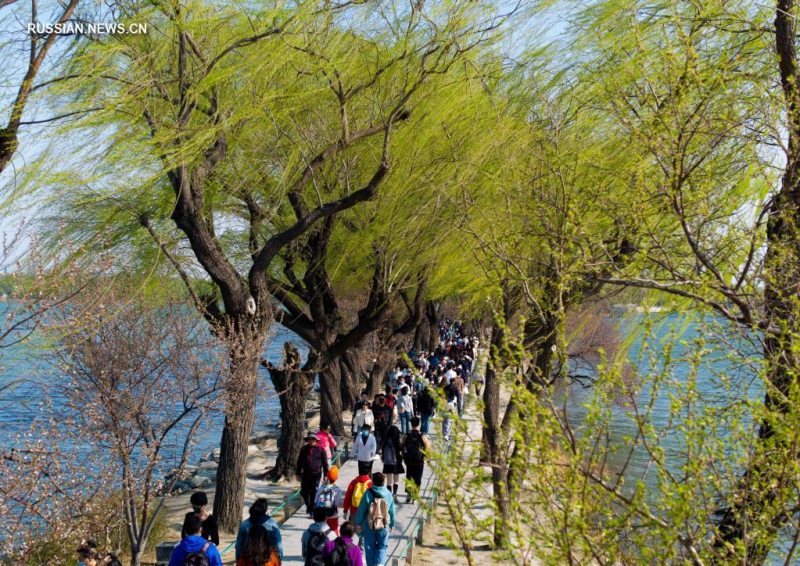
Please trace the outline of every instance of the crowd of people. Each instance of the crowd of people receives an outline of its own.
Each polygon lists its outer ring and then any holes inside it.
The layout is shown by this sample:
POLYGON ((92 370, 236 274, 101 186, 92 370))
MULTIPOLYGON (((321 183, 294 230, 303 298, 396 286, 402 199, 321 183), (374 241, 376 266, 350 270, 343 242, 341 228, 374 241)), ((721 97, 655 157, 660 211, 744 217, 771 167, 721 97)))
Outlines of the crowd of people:
POLYGON ((461 322, 443 319, 439 326, 440 344, 431 352, 419 352, 415 349, 399 356, 397 364, 389 374, 385 390, 370 400, 365 389, 352 410, 351 431, 354 437, 349 456, 357 461, 359 474, 349 482, 346 492, 334 484, 338 478, 338 469, 328 464, 336 444, 324 422, 316 434, 308 434, 298 459, 296 472, 300 480, 305 509, 313 521, 303 536, 302 548, 305 565, 340 564, 350 566, 362 566, 364 557, 367 566, 382 566, 386 563, 389 535, 395 523, 395 505, 400 504, 398 493, 404 473, 407 479, 405 503, 412 503, 421 486, 426 456, 430 454, 432 443, 428 436, 431 422, 438 409, 442 414, 442 437, 446 442, 450 438, 453 420, 462 416, 472 384, 476 395, 481 393, 482 379, 474 374, 478 345, 478 337, 468 337, 461 322), (339 527, 339 508, 347 520, 339 527), (382 466, 380 473, 372 469, 379 460, 382 466), (358 544, 353 543, 354 534, 358 534, 358 544))
MULTIPOLYGON (((453 420, 462 416, 471 385, 479 396, 483 380, 474 373, 478 344, 477 337, 468 337, 461 322, 443 319, 439 327, 440 343, 432 352, 419 352, 415 349, 398 356, 397 364, 388 375, 385 390, 370 400, 365 389, 353 408, 351 426, 353 441, 349 456, 357 461, 359 471, 344 490, 336 485, 340 469, 332 462, 338 444, 324 421, 317 432, 307 434, 295 466, 305 510, 312 522, 302 536, 301 546, 306 566, 365 566, 382 566, 386 563, 390 531, 394 528, 399 487, 406 474, 406 504, 411 503, 420 489, 426 460, 433 447, 429 435, 430 423, 437 412, 441 412, 442 438, 449 442, 453 420), (382 471, 372 470, 378 460, 382 464, 382 471), (340 509, 345 520, 340 525, 340 509)), ((192 510, 185 515, 180 542, 173 551, 169 566, 221 566, 217 522, 208 509, 208 496, 200 490, 191 495, 192 510)), ((249 517, 240 525, 235 544, 236 566, 279 566, 284 556, 280 527, 269 514, 267 499, 259 498, 249 509, 249 517)), ((93 546, 86 544, 79 549, 79 564, 83 566, 114 564, 108 555, 102 558, 93 546)))

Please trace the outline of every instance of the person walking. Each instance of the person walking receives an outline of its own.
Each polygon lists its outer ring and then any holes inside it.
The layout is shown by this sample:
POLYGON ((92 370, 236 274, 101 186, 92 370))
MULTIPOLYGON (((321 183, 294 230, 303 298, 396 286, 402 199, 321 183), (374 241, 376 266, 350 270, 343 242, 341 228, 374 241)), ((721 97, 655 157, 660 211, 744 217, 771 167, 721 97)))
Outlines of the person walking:
POLYGON ((330 425, 326 422, 321 422, 319 431, 316 433, 317 441, 317 445, 325 452, 329 462, 330 462, 333 455, 337 447, 337 443, 330 431, 330 425))
POLYGON ((392 425, 394 413, 393 408, 388 405, 384 393, 377 396, 376 404, 373 406, 372 410, 375 420, 375 437, 379 446, 382 442, 383 436, 388 428, 392 425))
POLYGON ((356 531, 356 525, 349 521, 345 521, 341 527, 341 535, 334 540, 327 542, 323 555, 326 566, 364 566, 362 550, 352 541, 356 531))
POLYGON ((375 473, 372 477, 373 486, 366 491, 360 503, 354 523, 361 526, 366 558, 366 566, 377 566, 385 564, 387 555, 389 532, 393 529, 395 522, 395 505, 391 494, 385 486, 385 476, 381 473, 375 473))
POLYGON ((278 550, 272 543, 272 539, 267 529, 259 525, 255 525, 250 530, 249 537, 241 555, 236 561, 236 566, 280 566, 281 562, 280 556, 278 550))
MULTIPOLYGON (((195 513, 200 516, 202 523, 202 527, 200 536, 212 542, 216 545, 219 545, 219 536, 218 527, 216 519, 207 508, 208 504, 207 494, 203 491, 199 491, 191 494, 190 502, 195 513)), ((184 538, 187 534, 182 532, 180 537, 184 538)))
POLYGON ((282 561, 283 557, 283 551, 282 538, 279 526, 275 520, 268 513, 268 502, 266 498, 259 498, 253 503, 249 509, 249 518, 243 521, 239 528, 235 544, 235 558, 238 559, 243 553, 248 541, 251 529, 258 527, 263 527, 267 532, 270 544, 277 548, 279 557, 282 561))
POLYGON ((343 504, 343 511, 345 518, 349 521, 354 521, 361 500, 365 492, 373 486, 370 474, 361 474, 353 479, 348 486, 343 504))
POLYGON ((457 409, 459 417, 463 416, 463 414, 465 403, 465 394, 467 389, 465 381, 460 372, 456 376, 453 380, 453 383, 456 390, 456 397, 457 409))
POLYGON ((401 440, 400 431, 395 425, 391 425, 387 431, 381 448, 381 452, 383 463, 383 472, 386 477, 386 488, 391 491, 394 501, 397 502, 397 495, 400 479, 400 475, 405 472, 402 461, 401 448, 401 440))
POLYGON ((305 566, 322 566, 325 564, 323 554, 326 545, 331 539, 332 530, 328 528, 326 523, 327 515, 327 509, 320 507, 316 507, 313 512, 313 522, 303 533, 301 539, 301 552, 305 566))
POLYGON ((400 431, 404 434, 409 431, 409 422, 411 417, 414 413, 414 407, 413 398, 407 385, 401 388, 401 393, 397 401, 397 408, 398 418, 400 425, 400 431))
POLYGON ((453 415, 457 413, 457 392, 454 384, 452 381, 444 387, 444 392, 446 400, 446 405, 443 416, 442 423, 442 433, 445 441, 449 441, 451 432, 453 415))
POLYGON ((185 515, 182 531, 188 535, 174 548, 168 566, 184 566, 192 564, 206 564, 210 566, 222 566, 222 560, 216 545, 200 536, 202 526, 202 522, 199 515, 194 512, 190 512, 185 515))
POLYGON ((327 512, 326 521, 328 526, 333 533, 338 536, 339 532, 339 522, 338 509, 343 505, 345 494, 343 490, 334 483, 338 480, 339 470, 337 466, 333 465, 327 474, 326 479, 316 492, 315 499, 315 509, 322 508, 327 512))
POLYGON ((369 407, 368 398, 368 393, 366 389, 365 389, 360 392, 360 397, 354 404, 351 415, 351 431, 354 437, 361 428, 356 426, 355 418, 358 411, 362 409, 365 402, 369 407))
MULTIPOLYGON (((421 482, 424 469, 424 464, 426 452, 430 450, 431 444, 427 436, 421 432, 420 427, 421 421, 419 417, 413 417, 410 422, 412 429, 406 436, 403 442, 402 451, 406 467, 407 483, 409 481, 415 485, 418 492, 421 487, 421 482)), ((413 499, 407 487, 406 503, 412 503, 413 499)))
POLYGON ((324 451, 317 444, 317 436, 312 433, 308 433, 305 438, 306 444, 301 448, 296 465, 296 474, 301 483, 300 489, 300 493, 306 506, 306 511, 310 517, 314 506, 314 499, 323 474, 326 475, 329 469, 328 459, 324 451))
POLYGON ((355 458, 358 462, 358 467, 359 475, 370 474, 372 470, 373 463, 377 453, 377 442, 375 436, 371 434, 370 429, 368 425, 363 425, 358 436, 353 442, 350 455, 351 458, 355 458))
POLYGON ((436 404, 436 400, 431 391, 430 386, 426 386, 419 394, 416 405, 421 421, 421 432, 427 434, 429 430, 429 424, 435 412, 436 404))
POLYGON ((374 426, 375 420, 373 411, 372 411, 369 403, 366 399, 361 402, 360 409, 354 414, 352 429, 353 436, 356 437, 366 424, 371 430, 374 426))

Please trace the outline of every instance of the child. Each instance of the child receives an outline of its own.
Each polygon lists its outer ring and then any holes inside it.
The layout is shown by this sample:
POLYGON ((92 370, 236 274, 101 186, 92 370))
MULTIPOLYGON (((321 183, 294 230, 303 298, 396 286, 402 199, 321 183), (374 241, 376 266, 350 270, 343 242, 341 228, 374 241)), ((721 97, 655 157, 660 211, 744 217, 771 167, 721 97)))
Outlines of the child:
POLYGON ((338 508, 343 505, 345 495, 342 489, 334 483, 338 480, 338 467, 334 465, 329 471, 324 482, 316 492, 315 501, 315 508, 323 508, 327 511, 326 520, 328 526, 338 537, 339 533, 339 523, 338 508))
POLYGON ((320 429, 316 434, 318 440, 317 445, 324 450, 330 463, 330 461, 332 456, 337 447, 337 444, 334 438, 330 433, 330 425, 326 422, 321 422, 320 429))
POLYGON ((327 510, 318 506, 313 511, 313 522, 304 532, 301 539, 301 548, 302 556, 306 565, 311 565, 320 562, 323 551, 328 541, 332 539, 331 532, 327 527, 325 523, 327 516, 327 510))
POLYGON ((372 486, 372 481, 369 474, 361 474, 352 480, 349 485, 344 500, 343 507, 345 518, 350 521, 353 521, 364 493, 372 486))

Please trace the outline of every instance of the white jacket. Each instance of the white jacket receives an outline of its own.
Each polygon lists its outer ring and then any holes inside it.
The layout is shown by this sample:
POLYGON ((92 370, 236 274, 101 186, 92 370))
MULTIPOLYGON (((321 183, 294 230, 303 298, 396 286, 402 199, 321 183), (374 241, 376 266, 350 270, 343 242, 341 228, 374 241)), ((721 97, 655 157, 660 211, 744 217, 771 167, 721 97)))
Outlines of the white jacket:
POLYGON ((354 434, 358 433, 364 424, 369 425, 371 429, 374 429, 374 415, 371 410, 365 411, 363 409, 359 409, 354 416, 352 430, 354 434))
POLYGON ((351 457, 363 462, 371 461, 375 458, 377 450, 377 444, 374 435, 370 434, 365 444, 359 432, 359 434, 354 441, 351 449, 350 456, 351 457))

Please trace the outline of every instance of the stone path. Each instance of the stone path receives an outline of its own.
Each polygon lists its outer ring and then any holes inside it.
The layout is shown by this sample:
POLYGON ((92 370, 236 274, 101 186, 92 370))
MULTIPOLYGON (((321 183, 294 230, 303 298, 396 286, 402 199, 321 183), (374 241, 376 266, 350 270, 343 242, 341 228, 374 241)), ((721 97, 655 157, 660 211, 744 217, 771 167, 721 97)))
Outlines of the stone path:
MULTIPOLYGON (((387 564, 391 564, 391 557, 401 558, 405 556, 406 548, 410 537, 414 535, 419 521, 423 516, 422 509, 415 503, 408 504, 404 503, 406 497, 405 484, 399 486, 398 495, 399 503, 395 504, 396 518, 395 527, 390 535, 389 548, 389 555, 390 559, 387 564)), ((301 549, 301 540, 302 534, 312 522, 305 513, 305 506, 298 511, 281 526, 284 550, 284 565, 298 565, 303 564, 301 549)), ((350 481, 358 475, 358 466, 356 460, 348 460, 341 468, 337 485, 346 490, 350 481)), ((433 478, 430 466, 425 466, 422 483, 422 496, 424 500, 429 499, 433 485, 433 478)), ((382 464, 377 460, 373 466, 373 471, 382 471, 382 464)), ((435 435, 430 434, 431 439, 435 442, 435 435)), ((405 563, 403 558, 399 564, 405 563)), ((405 481, 405 474, 401 477, 405 481)))

